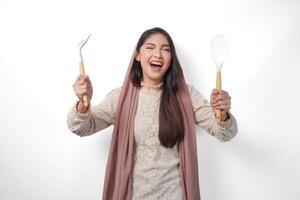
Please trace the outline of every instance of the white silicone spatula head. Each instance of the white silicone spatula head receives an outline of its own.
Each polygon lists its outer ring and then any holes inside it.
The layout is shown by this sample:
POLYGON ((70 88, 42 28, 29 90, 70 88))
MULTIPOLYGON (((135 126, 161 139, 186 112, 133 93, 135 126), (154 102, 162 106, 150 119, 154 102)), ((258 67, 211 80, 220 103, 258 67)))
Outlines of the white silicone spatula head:
POLYGON ((228 52, 228 44, 226 39, 224 35, 215 35, 211 41, 211 51, 212 57, 216 65, 218 71, 221 71, 222 66, 224 62, 228 52))

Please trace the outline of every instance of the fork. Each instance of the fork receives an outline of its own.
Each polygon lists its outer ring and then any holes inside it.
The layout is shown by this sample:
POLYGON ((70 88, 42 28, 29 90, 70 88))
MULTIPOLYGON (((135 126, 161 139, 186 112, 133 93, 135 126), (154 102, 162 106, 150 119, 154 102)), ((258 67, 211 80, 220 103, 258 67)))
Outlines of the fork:
MULTIPOLYGON (((82 53, 81 51, 83 47, 87 42, 89 39, 91 35, 91 33, 90 33, 87 38, 88 39, 82 40, 79 44, 79 50, 80 60, 79 64, 80 70, 80 75, 84 76, 85 74, 85 72, 83 60, 82 53)), ((89 104, 88 100, 87 95, 84 95, 83 98, 83 103, 86 108, 87 108, 89 104)))

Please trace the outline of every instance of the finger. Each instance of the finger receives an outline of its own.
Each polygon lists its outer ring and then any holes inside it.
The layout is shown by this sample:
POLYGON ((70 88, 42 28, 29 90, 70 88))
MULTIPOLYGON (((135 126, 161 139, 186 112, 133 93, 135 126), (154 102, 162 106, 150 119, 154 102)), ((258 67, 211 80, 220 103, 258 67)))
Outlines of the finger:
POLYGON ((218 91, 215 87, 212 91, 212 94, 215 95, 219 93, 219 89, 218 91))
POLYGON ((83 75, 80 80, 80 83, 84 83, 87 82, 85 77, 83 75))
POLYGON ((226 105, 224 106, 228 105, 231 105, 231 101, 227 99, 225 100, 220 100, 215 103, 213 103, 213 106, 217 106, 226 105))
POLYGON ((221 106, 216 106, 213 108, 224 111, 229 111, 231 109, 231 105, 219 105, 221 106))
POLYGON ((84 89, 81 89, 76 91, 76 96, 78 96, 78 98, 81 98, 85 95, 90 96, 89 92, 88 91, 84 89))
POLYGON ((87 83, 83 82, 77 82, 73 84, 73 88, 81 87, 85 85, 87 85, 87 83))
POLYGON ((216 104, 219 100, 215 97, 216 98, 212 97, 210 101, 211 104, 216 104))
POLYGON ((219 94, 212 96, 212 100, 216 102, 217 102, 221 100, 225 100, 226 98, 226 96, 223 96, 219 94))
POLYGON ((216 97, 217 101, 221 100, 226 101, 230 100, 232 98, 228 95, 226 94, 224 95, 219 95, 216 97))
POLYGON ((211 97, 216 97, 219 93, 220 92, 216 89, 213 89, 211 93, 211 97))
POLYGON ((90 84, 86 83, 81 83, 83 84, 78 84, 73 87, 75 89, 90 89, 91 88, 90 84))
POLYGON ((82 91, 83 90, 87 92, 87 93, 91 93, 91 87, 88 85, 81 85, 77 87, 76 88, 77 91, 82 91))
POLYGON ((75 82, 82 82, 84 78, 84 76, 83 75, 79 75, 76 80, 75 82))
POLYGON ((217 93, 219 93, 217 89, 213 89, 211 93, 211 96, 215 96, 219 94, 217 93))
POLYGON ((78 75, 75 81, 75 82, 80 80, 81 79, 81 75, 78 75))
POLYGON ((222 104, 221 100, 219 100, 212 103, 213 108, 214 107, 217 107, 222 105, 222 104))
POLYGON ((231 97, 227 91, 220 91, 220 97, 223 99, 229 99, 230 101, 231 97))
POLYGON ((211 101, 217 101, 218 99, 218 94, 211 94, 211 98, 210 96, 211 101))
POLYGON ((84 75, 86 76, 83 76, 84 81, 90 82, 88 81, 90 81, 90 77, 88 75, 84 75))
POLYGON ((74 89, 74 90, 76 94, 77 95, 81 95, 85 93, 86 93, 86 89, 82 87, 78 87, 74 89))
POLYGON ((215 100, 217 96, 218 95, 213 95, 212 93, 211 98, 211 99, 215 100))
POLYGON ((220 90, 220 94, 223 95, 228 95, 228 92, 224 90, 220 90))
POLYGON ((79 81, 75 82, 76 87, 77 86, 86 85, 91 85, 90 81, 88 80, 90 79, 86 79, 82 77, 79 81))
POLYGON ((219 105, 223 102, 221 101, 225 101, 224 100, 222 97, 218 96, 216 98, 212 99, 212 104, 219 105))

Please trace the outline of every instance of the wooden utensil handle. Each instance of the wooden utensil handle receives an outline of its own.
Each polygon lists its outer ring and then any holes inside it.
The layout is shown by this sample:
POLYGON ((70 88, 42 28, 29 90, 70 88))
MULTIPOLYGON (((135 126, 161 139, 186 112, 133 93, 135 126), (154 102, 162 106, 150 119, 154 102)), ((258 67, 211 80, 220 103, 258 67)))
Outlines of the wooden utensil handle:
MULTIPOLYGON (((221 84, 221 71, 217 71, 216 78, 216 89, 220 90, 222 89, 221 84)), ((218 121, 221 121, 221 110, 217 110, 216 108, 216 117, 218 121)))
MULTIPOLYGON (((85 75, 85 71, 83 61, 81 60, 79 64, 80 66, 80 75, 84 75, 83 76, 85 75)), ((87 95, 84 95, 83 98, 83 103, 86 108, 87 108, 89 104, 88 100, 87 95)))

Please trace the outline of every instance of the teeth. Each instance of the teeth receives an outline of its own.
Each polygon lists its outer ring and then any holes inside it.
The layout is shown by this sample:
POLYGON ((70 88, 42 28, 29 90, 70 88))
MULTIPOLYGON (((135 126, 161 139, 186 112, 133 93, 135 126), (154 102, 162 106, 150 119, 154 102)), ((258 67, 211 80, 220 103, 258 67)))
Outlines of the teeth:
POLYGON ((150 64, 162 66, 162 63, 160 62, 154 61, 150 63, 150 64))

